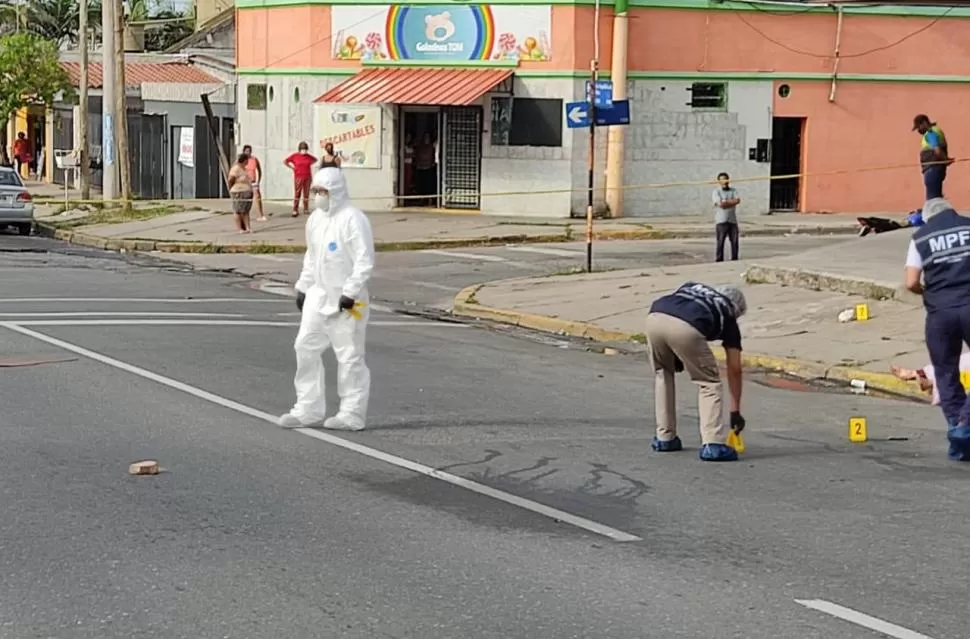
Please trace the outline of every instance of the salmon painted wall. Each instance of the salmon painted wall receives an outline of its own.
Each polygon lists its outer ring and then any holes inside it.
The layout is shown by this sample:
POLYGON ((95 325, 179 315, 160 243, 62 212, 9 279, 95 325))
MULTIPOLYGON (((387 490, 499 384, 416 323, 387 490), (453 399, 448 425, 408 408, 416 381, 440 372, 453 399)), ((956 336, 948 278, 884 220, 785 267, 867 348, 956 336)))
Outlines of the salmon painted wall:
MULTIPOLYGON (((243 69, 330 68, 359 68, 357 61, 341 61, 332 59, 331 30, 331 11, 328 5, 237 10, 237 44, 236 53, 237 67, 243 69)), ((549 70, 587 70, 594 48, 593 9, 588 7, 552 6, 552 41, 553 59, 548 62, 521 62, 520 69, 549 70)), ((601 13, 600 36, 601 59, 607 61, 606 68, 610 59, 611 12, 604 9, 601 13)))
MULTIPOLYGON (((970 142, 970 128, 965 123, 965 106, 970 90, 956 85, 897 83, 843 82, 838 84, 835 103, 828 103, 830 83, 816 81, 776 82, 774 115, 780 117, 803 117, 808 119, 803 135, 803 173, 818 174, 849 170, 855 173, 806 176, 802 191, 802 211, 873 212, 909 211, 922 205, 924 194, 918 161, 919 135, 911 131, 913 115, 925 112, 942 127, 947 136, 951 154, 957 157, 966 157, 970 142), (778 97, 777 88, 779 84, 789 84, 791 91, 788 98, 778 97), (887 170, 872 170, 890 166, 901 167, 887 170)), ((970 207, 970 190, 965 187, 970 168, 963 162, 949 167, 945 193, 957 207, 970 207)))
MULTIPOLYGON (((769 14, 746 11, 712 11, 645 9, 631 12, 630 33, 630 69, 637 71, 743 71, 822 73, 832 71, 837 22, 834 12, 830 15, 769 14)), ((970 67, 970 21, 959 19, 846 15, 842 24, 840 72, 941 75, 965 75, 970 67)))

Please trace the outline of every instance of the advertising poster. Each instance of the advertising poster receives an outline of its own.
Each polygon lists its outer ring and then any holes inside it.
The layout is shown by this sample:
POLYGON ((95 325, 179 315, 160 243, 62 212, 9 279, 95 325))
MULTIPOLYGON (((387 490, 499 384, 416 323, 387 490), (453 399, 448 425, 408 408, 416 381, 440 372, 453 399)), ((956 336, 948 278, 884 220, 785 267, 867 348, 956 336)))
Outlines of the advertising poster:
POLYGON ((510 61, 548 61, 552 59, 551 40, 551 8, 547 6, 507 5, 390 5, 333 5, 332 10, 332 26, 333 58, 339 60, 387 60, 444 61, 475 60, 510 61))
POLYGON ((342 158, 342 168, 381 168, 381 158, 382 110, 380 106, 366 105, 351 105, 336 103, 321 103, 315 105, 315 135, 317 142, 316 148, 310 152, 319 157, 328 142, 333 144, 335 153, 342 158))

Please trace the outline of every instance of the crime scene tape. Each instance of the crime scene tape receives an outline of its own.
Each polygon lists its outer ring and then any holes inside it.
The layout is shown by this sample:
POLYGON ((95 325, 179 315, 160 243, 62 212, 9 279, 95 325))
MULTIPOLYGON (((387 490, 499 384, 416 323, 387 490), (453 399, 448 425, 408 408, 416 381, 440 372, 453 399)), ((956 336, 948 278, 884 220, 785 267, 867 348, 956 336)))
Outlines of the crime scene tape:
MULTIPOLYGON (((731 178, 732 184, 811 178, 840 175, 848 175, 905 169, 918 170, 923 164, 916 162, 911 163, 777 175, 767 175, 731 178)), ((480 198, 549 195, 567 193, 589 193, 589 186, 579 188, 517 191, 479 192, 461 190, 461 196, 476 196, 480 198)), ((633 184, 620 186, 615 190, 630 191, 655 190, 692 187, 712 186, 717 183, 713 178, 689 181, 633 184)), ((437 194, 433 195, 351 196, 354 203, 381 201, 433 200, 447 197, 452 194, 437 194)), ((157 200, 139 199, 126 200, 121 198, 105 199, 95 198, 83 200, 68 197, 69 204, 83 204, 102 205, 106 203, 136 203, 173 202, 166 199, 157 200)), ((37 203, 64 203, 64 197, 52 196, 34 198, 37 203)), ((278 198, 262 198, 263 203, 293 203, 293 196, 278 198)), ((927 164, 948 165, 970 161, 970 158, 956 158, 927 164)), ((606 191, 606 186, 593 186, 594 193, 600 194, 606 191)))

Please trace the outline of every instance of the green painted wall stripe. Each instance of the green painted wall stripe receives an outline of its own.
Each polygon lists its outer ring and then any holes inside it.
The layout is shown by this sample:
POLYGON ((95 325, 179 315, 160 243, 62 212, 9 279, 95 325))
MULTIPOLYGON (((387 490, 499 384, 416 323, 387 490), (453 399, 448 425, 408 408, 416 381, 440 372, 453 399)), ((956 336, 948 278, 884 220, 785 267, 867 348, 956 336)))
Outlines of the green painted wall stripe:
MULTIPOLYGON (((831 74, 822 73, 768 72, 667 72, 654 71, 639 72, 632 71, 627 75, 634 80, 733 81, 831 81, 831 74)), ((899 75, 895 74, 857 74, 847 73, 838 75, 839 81, 872 82, 933 83, 956 84, 970 83, 970 76, 899 75)), ((308 68, 274 69, 241 68, 236 71, 241 76, 263 77, 282 76, 350 76, 355 74, 358 69, 352 68, 308 68)), ((541 79, 583 79, 589 76, 588 72, 561 70, 516 70, 515 75, 519 77, 541 79)), ((455 63, 448 65, 434 65, 453 67, 480 67, 485 65, 455 63)), ((600 76, 609 77, 609 72, 600 72, 600 76)), ((397 66, 385 63, 373 66, 397 66)))
MULTIPOLYGON (((662 8, 669 9, 762 12, 769 11, 775 13, 833 13, 833 8, 826 6, 806 7, 794 1, 790 7, 782 5, 756 6, 749 3, 711 0, 629 0, 630 8, 662 8)), ((900 6, 877 5, 873 6, 844 6, 845 15, 900 16, 970 18, 970 8, 954 8, 906 5, 900 6)), ((401 0, 236 0, 236 8, 243 9, 324 5, 371 5, 394 4, 451 5, 460 0, 422 0, 418 3, 401 0)), ((505 5, 593 5, 596 0, 491 0, 488 4, 505 5)), ((603 6, 614 6, 614 0, 601 0, 603 6)))

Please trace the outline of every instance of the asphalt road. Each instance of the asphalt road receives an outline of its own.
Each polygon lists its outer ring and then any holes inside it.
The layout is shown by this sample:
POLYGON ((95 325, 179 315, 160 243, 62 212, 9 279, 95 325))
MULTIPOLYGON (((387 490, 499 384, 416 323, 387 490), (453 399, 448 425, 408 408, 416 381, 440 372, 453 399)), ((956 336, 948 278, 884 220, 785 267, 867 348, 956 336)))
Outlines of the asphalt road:
MULTIPOLYGON (((379 253, 373 289, 373 296, 390 303, 427 307, 449 308, 456 293, 464 287, 492 280, 569 272, 585 268, 586 243, 555 243, 493 247, 476 247, 447 250, 379 253)), ((594 243, 594 270, 604 270, 671 266, 713 261, 713 242, 706 239, 655 241, 603 241, 594 243)), ((302 256, 290 254, 235 255, 186 255, 164 255, 199 268, 293 282, 299 273, 302 256)), ((756 259, 788 254, 851 239, 844 236, 806 236, 742 238, 741 255, 744 259, 756 259)))
POLYGON ((293 300, 253 290, 250 277, 193 273, 145 258, 132 261, 95 252, 8 252, 12 245, 61 250, 56 243, 0 237, 0 352, 3 356, 0 423, 0 637, 107 638, 141 636, 201 638, 627 638, 870 639, 880 627, 899 639, 962 639, 965 635, 966 538, 970 537, 970 469, 947 462, 940 415, 929 407, 852 395, 783 391, 749 382, 745 395, 747 452, 740 463, 716 465, 698 462, 695 402, 686 383, 681 388, 682 435, 690 451, 660 457, 649 450, 652 385, 642 360, 593 354, 571 342, 544 343, 517 332, 433 321, 377 309, 367 344, 374 383, 369 430, 348 434, 281 430, 267 421, 291 403, 293 300), (846 421, 852 415, 867 416, 871 441, 860 445, 846 441, 846 421), (130 461, 158 458, 165 472, 155 477, 127 476, 130 461))

